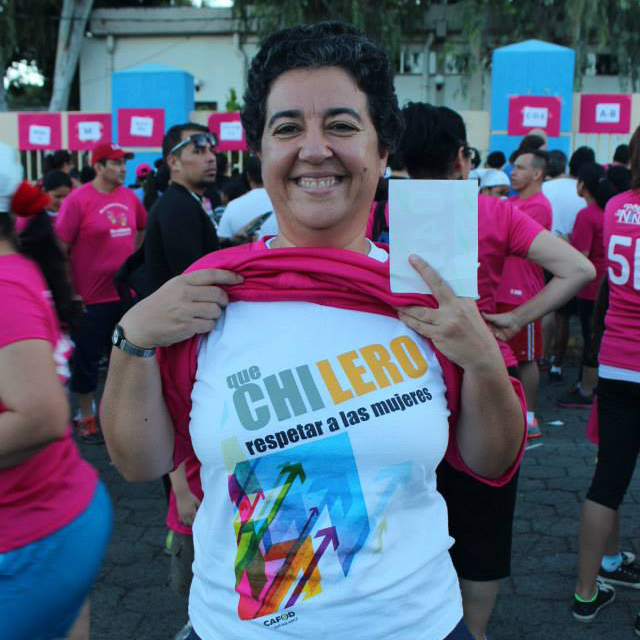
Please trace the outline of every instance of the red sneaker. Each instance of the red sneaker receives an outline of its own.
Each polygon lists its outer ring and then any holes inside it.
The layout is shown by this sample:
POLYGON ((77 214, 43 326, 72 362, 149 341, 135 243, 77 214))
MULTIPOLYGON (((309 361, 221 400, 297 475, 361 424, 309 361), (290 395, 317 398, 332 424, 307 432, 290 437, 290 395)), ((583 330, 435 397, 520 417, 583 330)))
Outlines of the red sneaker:
POLYGON ((88 444, 99 444, 104 442, 102 434, 97 422, 95 414, 79 418, 76 422, 77 437, 82 442, 88 444))

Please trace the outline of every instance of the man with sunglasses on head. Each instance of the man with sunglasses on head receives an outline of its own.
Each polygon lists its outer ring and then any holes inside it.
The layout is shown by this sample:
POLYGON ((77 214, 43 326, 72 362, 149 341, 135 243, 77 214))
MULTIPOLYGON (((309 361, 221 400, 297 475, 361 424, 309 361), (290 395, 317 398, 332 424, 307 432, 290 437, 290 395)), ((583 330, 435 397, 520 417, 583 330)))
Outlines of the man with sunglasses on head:
POLYGON ((170 185, 150 209, 144 246, 145 268, 150 290, 144 293, 152 293, 168 280, 180 274, 197 259, 221 246, 215 229, 203 205, 203 195, 206 188, 215 182, 216 176, 215 136, 205 126, 194 123, 173 125, 166 133, 163 140, 163 158, 170 171, 170 185))
POLYGON ((183 273, 185 269, 201 257, 217 249, 246 242, 250 239, 242 228, 235 236, 221 241, 211 220, 203 205, 203 196, 206 189, 215 182, 217 169, 215 152, 216 138, 205 126, 194 123, 187 123, 172 126, 166 133, 163 140, 163 158, 170 171, 170 185, 149 211, 144 244, 144 268, 146 284, 144 295, 149 295, 170 279, 183 273))

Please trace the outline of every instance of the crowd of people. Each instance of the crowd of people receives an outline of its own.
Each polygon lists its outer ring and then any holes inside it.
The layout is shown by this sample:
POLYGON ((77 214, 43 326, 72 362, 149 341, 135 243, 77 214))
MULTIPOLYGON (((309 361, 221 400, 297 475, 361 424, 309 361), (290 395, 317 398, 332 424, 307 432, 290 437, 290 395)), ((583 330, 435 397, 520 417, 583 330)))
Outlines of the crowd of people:
POLYGON ((164 135, 161 160, 136 165, 135 183, 125 187, 126 164, 134 155, 111 142, 98 144, 80 173, 65 150, 50 155, 38 185, 23 180, 17 151, 0 145, 0 289, 6 309, 0 329, 0 615, 2 640, 89 640, 89 593, 110 537, 112 516, 108 493, 75 443, 105 445, 115 466, 131 482, 163 478, 166 493, 170 583, 188 602, 188 620, 179 637, 191 640, 253 640, 271 631, 290 638, 315 637, 321 627, 335 638, 484 640, 502 579, 509 576, 519 465, 529 440, 545 436, 535 413, 541 371, 555 384, 563 384, 572 315, 579 319, 581 338, 580 374, 569 388, 558 387, 558 405, 590 411, 590 435, 598 444, 597 466, 582 509, 576 586, 571 602, 574 619, 589 623, 615 596, 614 585, 640 588, 640 565, 619 544, 619 512, 640 448, 640 126, 607 166, 596 163, 594 150, 581 146, 568 157, 550 146, 544 131, 531 131, 508 158, 498 150, 483 158, 468 142, 465 122, 453 109, 421 103, 398 104, 386 51, 346 23, 326 22, 280 30, 264 40, 250 68, 241 119, 251 153, 241 173, 232 176, 209 128, 195 123, 174 124, 164 135), (478 189, 478 299, 459 298, 428 262, 414 255, 406 257, 433 294, 393 294, 389 282, 389 180, 476 180, 478 189), (99 411, 99 370, 109 362, 99 411), (383 614, 402 601, 402 619, 383 614))

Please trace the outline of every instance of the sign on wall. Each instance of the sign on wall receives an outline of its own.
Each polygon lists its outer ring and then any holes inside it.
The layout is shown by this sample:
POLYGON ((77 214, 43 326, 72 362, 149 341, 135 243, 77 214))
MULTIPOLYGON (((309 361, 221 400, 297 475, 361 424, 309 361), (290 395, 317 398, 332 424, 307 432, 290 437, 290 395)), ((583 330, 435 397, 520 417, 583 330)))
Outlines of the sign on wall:
POLYGON ((514 95, 509 97, 508 135, 525 135, 533 128, 543 129, 550 136, 560 136, 561 105, 561 98, 557 96, 514 95))
POLYGON ((19 150, 48 149, 58 149, 62 148, 62 140, 61 117, 60 113, 42 112, 24 112, 18 114, 18 128, 19 150))
POLYGON ((110 113, 69 113, 67 120, 68 149, 73 150, 85 150, 94 148, 99 142, 111 142, 112 129, 111 125, 112 117, 110 113))
POLYGON ((220 151, 237 150, 247 150, 246 139, 245 133, 240 120, 240 112, 215 112, 210 115, 208 122, 209 130, 217 135, 218 141, 216 149, 220 151))
POLYGON ((580 133, 610 133, 624 134, 630 132, 631 124, 631 95, 627 94, 581 94, 579 130, 580 133))
POLYGON ((161 147, 164 134, 165 120, 165 110, 161 108, 119 108, 117 112, 118 124, 118 142, 121 146, 146 147, 161 147))

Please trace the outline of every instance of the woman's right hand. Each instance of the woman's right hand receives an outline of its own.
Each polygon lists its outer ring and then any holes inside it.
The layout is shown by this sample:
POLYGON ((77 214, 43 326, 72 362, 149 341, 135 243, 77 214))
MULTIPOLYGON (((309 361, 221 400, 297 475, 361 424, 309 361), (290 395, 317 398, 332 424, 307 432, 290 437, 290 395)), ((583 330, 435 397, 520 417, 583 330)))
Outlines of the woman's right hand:
POLYGON ((202 269, 175 277, 168 281, 153 294, 136 304, 121 319, 120 324, 128 341, 142 348, 151 348, 171 345, 191 337, 196 334, 206 333, 212 330, 223 309, 228 303, 227 293, 217 285, 229 285, 238 284, 243 281, 242 276, 231 271, 218 269, 202 269))

